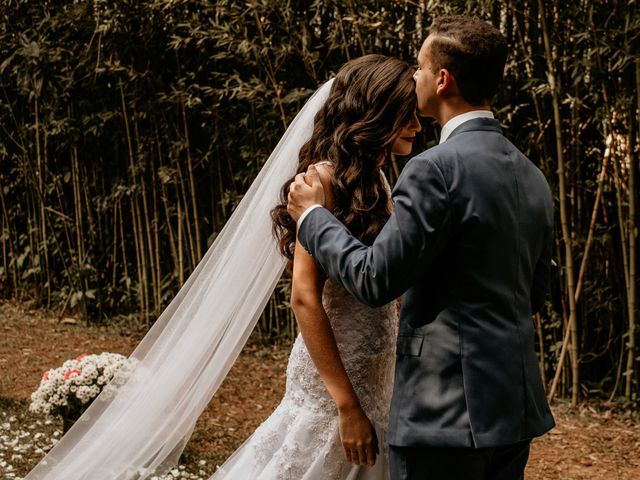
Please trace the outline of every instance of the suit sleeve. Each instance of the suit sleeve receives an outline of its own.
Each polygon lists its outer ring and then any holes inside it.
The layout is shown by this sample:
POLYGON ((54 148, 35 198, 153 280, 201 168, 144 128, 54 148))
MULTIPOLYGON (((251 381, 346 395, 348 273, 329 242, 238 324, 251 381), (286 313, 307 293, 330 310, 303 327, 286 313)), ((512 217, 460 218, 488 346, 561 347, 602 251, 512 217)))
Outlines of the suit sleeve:
POLYGON ((319 264, 326 273, 341 284, 360 301, 371 306, 381 306, 398 297, 407 290, 426 269, 431 261, 442 248, 447 239, 451 221, 449 194, 443 174, 433 160, 416 157, 405 166, 393 192, 394 208, 393 213, 379 234, 372 246, 366 246, 353 236, 345 226, 323 207, 312 210, 299 229, 298 238, 301 244, 319 264))
POLYGON ((537 263, 534 270, 531 291, 531 313, 533 315, 539 312, 543 306, 549 286, 551 275, 551 265, 553 245, 553 229, 549 227, 549 231, 545 238, 545 244, 542 254, 537 263))

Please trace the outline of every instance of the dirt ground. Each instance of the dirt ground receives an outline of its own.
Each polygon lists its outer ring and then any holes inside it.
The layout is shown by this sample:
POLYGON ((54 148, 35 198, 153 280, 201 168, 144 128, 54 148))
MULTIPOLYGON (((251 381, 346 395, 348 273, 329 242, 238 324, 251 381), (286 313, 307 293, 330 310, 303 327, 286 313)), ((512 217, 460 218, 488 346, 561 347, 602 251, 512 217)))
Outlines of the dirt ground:
MULTIPOLYGON (((0 475, 15 479, 27 473, 51 445, 50 440, 60 436, 60 420, 47 421, 28 412, 30 394, 37 386, 44 371, 82 353, 118 352, 127 355, 133 350, 139 338, 123 335, 114 329, 70 323, 64 325, 45 312, 26 310, 22 304, 5 303, 0 305, 0 475)), ((640 420, 638 414, 591 402, 572 410, 564 401, 553 404, 557 427, 548 434, 534 441, 526 476, 530 480, 552 479, 583 480, 591 479, 640 480, 640 420)), ((197 423, 196 428, 181 460, 184 469, 197 473, 179 478, 207 478, 250 434, 275 408, 283 394, 288 347, 261 347, 250 341, 221 387, 197 423)))

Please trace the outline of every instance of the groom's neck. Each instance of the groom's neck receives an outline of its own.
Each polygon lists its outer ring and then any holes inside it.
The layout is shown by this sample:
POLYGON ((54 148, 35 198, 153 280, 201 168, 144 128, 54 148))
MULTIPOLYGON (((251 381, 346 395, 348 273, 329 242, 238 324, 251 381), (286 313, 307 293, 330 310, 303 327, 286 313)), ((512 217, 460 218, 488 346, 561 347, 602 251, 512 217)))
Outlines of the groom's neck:
POLYGON ((436 120, 442 128, 448 121, 457 116, 467 112, 479 110, 490 110, 491 108, 490 104, 488 101, 480 105, 473 105, 465 101, 459 97, 443 102, 438 110, 436 120))

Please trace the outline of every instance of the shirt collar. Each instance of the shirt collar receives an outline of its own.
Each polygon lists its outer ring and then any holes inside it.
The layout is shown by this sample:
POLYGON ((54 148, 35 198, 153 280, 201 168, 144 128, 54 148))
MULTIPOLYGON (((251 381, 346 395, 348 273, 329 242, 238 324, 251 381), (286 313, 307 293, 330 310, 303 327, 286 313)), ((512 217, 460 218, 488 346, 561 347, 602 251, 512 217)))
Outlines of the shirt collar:
POLYGON ((439 144, 445 142, 450 135, 457 127, 466 122, 472 119, 479 118, 495 118, 493 113, 488 110, 475 110, 460 114, 452 118, 446 122, 442 129, 439 144))

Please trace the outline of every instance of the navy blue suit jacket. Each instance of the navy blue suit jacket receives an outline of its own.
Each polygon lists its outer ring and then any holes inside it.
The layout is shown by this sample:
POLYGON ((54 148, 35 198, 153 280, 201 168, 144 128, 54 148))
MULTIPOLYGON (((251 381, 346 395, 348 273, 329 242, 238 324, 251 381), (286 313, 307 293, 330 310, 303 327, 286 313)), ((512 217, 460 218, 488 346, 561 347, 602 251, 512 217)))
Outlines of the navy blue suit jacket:
POLYGON ((445 142, 412 158, 404 168, 393 191, 394 211, 372 246, 365 246, 323 207, 313 210, 299 227, 299 241, 327 273, 366 305, 381 306, 404 294, 397 347, 397 363, 387 442, 395 446, 492 447, 513 443, 542 434, 555 425, 544 392, 535 351, 532 315, 543 304, 550 273, 553 222, 552 199, 548 185, 541 171, 504 137, 497 121, 479 117, 461 124, 445 142))

